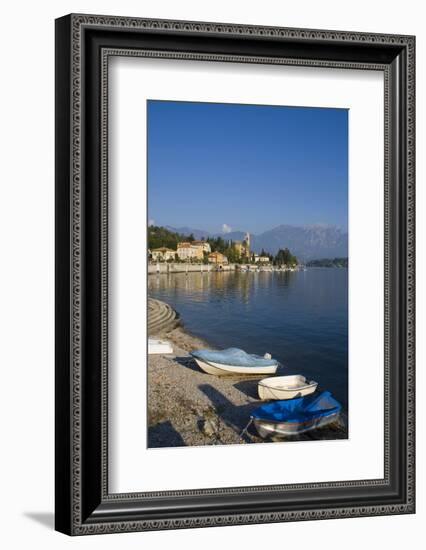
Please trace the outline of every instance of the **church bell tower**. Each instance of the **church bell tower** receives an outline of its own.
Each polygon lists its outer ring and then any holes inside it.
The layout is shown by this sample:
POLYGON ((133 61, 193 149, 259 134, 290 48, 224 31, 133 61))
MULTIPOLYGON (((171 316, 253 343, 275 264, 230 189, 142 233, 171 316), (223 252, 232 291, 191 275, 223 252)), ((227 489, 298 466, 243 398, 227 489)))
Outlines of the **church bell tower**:
POLYGON ((246 232, 244 240, 245 249, 245 253, 248 258, 250 255, 250 234, 247 232, 246 232))

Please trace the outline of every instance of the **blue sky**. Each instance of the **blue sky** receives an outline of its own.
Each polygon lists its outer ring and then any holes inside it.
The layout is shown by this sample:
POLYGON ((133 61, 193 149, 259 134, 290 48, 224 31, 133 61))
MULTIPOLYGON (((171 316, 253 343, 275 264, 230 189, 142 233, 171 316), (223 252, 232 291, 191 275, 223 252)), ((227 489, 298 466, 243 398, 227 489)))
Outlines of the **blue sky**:
POLYGON ((257 234, 281 224, 301 225, 314 224, 331 224, 347 230, 348 202, 348 110, 334 109, 161 101, 150 100, 147 105, 148 115, 148 219, 157 225, 185 226, 215 232, 234 230, 248 231, 257 234))

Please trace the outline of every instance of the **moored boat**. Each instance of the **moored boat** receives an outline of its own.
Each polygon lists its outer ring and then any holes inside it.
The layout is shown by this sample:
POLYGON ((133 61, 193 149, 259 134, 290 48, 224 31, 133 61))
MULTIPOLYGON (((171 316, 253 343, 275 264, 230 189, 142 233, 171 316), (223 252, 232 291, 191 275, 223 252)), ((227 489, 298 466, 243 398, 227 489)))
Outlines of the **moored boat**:
POLYGON ((289 376, 268 377, 258 382, 258 394, 260 399, 265 400, 284 400, 307 396, 315 392, 318 385, 318 383, 314 381, 308 381, 303 375, 293 375, 289 376))
POLYGON ((156 339, 148 338, 148 355, 155 354, 173 354, 173 349, 171 344, 169 341, 156 339))
POLYGON ((338 420, 342 408, 339 402, 334 399, 330 392, 326 391, 317 396, 310 396, 286 400, 275 401, 263 405, 253 411, 251 418, 258 432, 261 437, 274 436, 279 436, 298 435, 316 428, 323 427, 338 420))
POLYGON ((215 351, 209 350, 197 350, 190 353, 201 369, 208 374, 219 375, 242 374, 258 375, 265 374, 274 374, 279 366, 278 361, 274 360, 267 354, 263 357, 247 353, 243 350, 236 348, 227 348, 229 349, 215 351))

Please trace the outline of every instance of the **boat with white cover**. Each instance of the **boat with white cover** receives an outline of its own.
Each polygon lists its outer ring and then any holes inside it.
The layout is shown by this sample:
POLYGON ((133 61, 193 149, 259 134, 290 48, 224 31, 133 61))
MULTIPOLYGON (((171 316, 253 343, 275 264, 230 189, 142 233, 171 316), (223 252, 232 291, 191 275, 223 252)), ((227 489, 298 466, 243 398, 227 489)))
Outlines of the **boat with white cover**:
POLYGON ((169 341, 149 338, 148 341, 148 355, 155 354, 173 354, 173 349, 171 344, 169 341))
POLYGON ((330 392, 326 391, 317 396, 312 395, 291 400, 272 401, 259 407, 253 411, 251 418, 258 432, 261 437, 278 436, 298 435, 316 428, 323 427, 338 420, 342 407, 340 403, 334 399, 330 392))
POLYGON ((268 354, 263 357, 256 355, 247 353, 243 350, 236 348, 227 348, 229 349, 215 351, 209 350, 197 350, 190 353, 201 369, 208 374, 217 375, 246 374, 254 375, 269 374, 274 374, 280 364, 268 354))
POLYGON ((292 375, 288 376, 267 377, 258 382, 258 394, 260 399, 265 400, 281 400, 292 399, 298 397, 303 397, 313 393, 317 390, 318 383, 312 380, 308 381, 303 375, 292 375))

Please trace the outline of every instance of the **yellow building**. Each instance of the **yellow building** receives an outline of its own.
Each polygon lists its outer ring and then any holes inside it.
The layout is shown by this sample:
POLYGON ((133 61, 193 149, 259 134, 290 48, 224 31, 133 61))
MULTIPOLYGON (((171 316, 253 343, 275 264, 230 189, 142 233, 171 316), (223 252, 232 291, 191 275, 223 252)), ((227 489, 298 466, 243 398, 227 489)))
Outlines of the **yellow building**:
POLYGON ((239 257, 241 257, 245 256, 245 250, 242 242, 240 241, 235 241, 233 244, 234 247, 239 257))
POLYGON ((151 257, 153 261, 163 261, 174 260, 175 258, 176 251, 168 248, 166 247, 159 247, 161 248, 152 249, 150 252, 151 257))
POLYGON ((197 260, 203 260, 203 249, 201 246, 193 245, 193 243, 187 242, 182 242, 177 244, 177 252, 179 259, 184 261, 197 260))
POLYGON ((208 259, 209 263, 218 264, 228 264, 228 260, 226 256, 219 252, 213 252, 209 254, 208 259))
POLYGON ((211 253, 211 248, 209 243, 205 241, 201 240, 196 240, 191 243, 192 246, 201 247, 203 251, 209 254, 211 253))
POLYGON ((235 241, 234 243, 234 247, 239 256, 249 258, 250 256, 250 236, 247 232, 243 241, 235 241))

